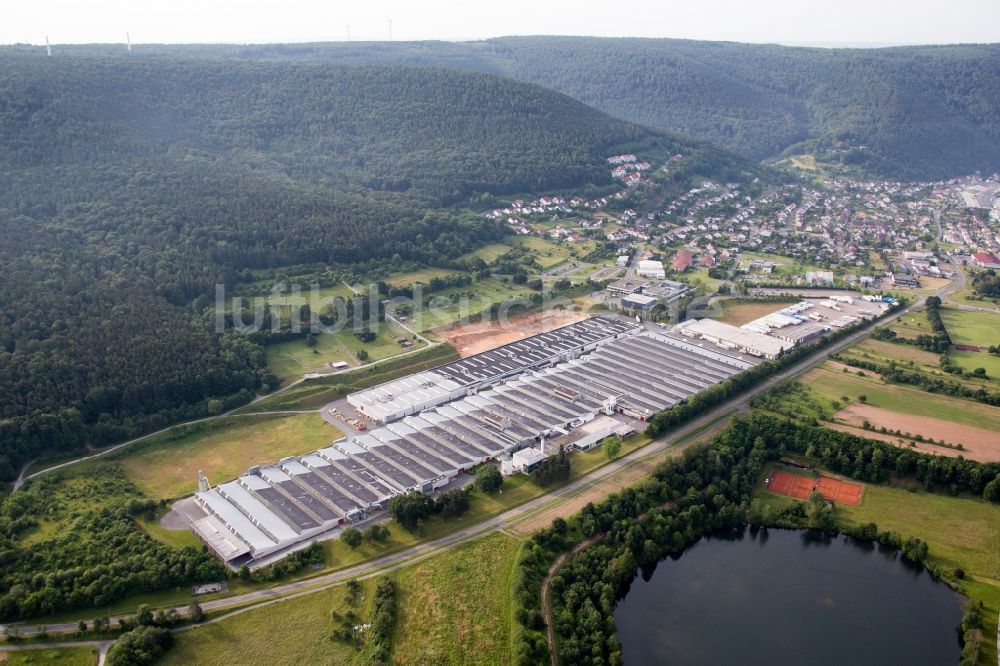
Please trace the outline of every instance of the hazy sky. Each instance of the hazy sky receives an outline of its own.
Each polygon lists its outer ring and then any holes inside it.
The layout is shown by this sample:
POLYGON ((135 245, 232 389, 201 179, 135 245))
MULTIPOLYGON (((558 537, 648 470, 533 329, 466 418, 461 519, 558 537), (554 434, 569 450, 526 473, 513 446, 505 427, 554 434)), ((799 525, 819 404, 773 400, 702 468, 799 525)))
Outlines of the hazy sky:
POLYGON ((950 0, 944 3, 921 0, 653 0, 555 2, 543 0, 376 0, 357 2, 322 0, 0 0, 0 43, 43 43, 47 33, 52 43, 123 42, 128 31, 133 43, 250 42, 295 42, 345 40, 349 23, 351 40, 387 40, 390 17, 393 40, 443 39, 460 40, 506 35, 543 34, 660 37, 791 43, 884 44, 1000 42, 1000 0, 950 0))

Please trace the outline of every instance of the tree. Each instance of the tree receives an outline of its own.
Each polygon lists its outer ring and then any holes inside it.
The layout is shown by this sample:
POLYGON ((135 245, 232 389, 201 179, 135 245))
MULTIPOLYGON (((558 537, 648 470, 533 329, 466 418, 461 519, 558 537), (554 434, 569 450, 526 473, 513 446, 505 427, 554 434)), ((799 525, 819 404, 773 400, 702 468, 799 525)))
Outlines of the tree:
POLYGON ((983 498, 991 502, 1000 502, 1000 476, 998 476, 984 486, 983 498))
POLYGON ((609 436, 603 440, 604 452, 607 459, 611 460, 615 458, 620 454, 622 446, 622 442, 620 438, 616 436, 609 436))
POLYGON ((188 618, 191 623, 199 623, 203 621, 205 615, 201 606, 194 600, 192 600, 188 609, 188 618))
POLYGON ((365 540, 371 542, 383 542, 387 540, 390 534, 389 529, 383 525, 379 524, 374 524, 364 530, 363 535, 365 540))
POLYGON ((468 489, 456 488, 438 496, 435 502, 434 509, 445 518, 452 518, 457 517, 465 513, 469 509, 468 489))
POLYGON ((503 480, 502 476, 499 470, 495 465, 488 463, 484 463, 477 468, 475 476, 475 484, 478 489, 485 493, 491 493, 497 490, 501 487, 503 480))
POLYGON ((151 608, 148 604, 142 604, 137 608, 136 619, 137 624, 142 625, 153 625, 153 612, 151 608))
POLYGON ((861 394, 858 396, 858 400, 863 403, 866 403, 868 399, 866 394, 861 394))
POLYGON ((122 634, 108 652, 107 661, 108 666, 143 666, 154 663, 173 643, 173 634, 167 629, 149 626, 140 626, 122 634))
POLYGON ((353 549, 357 547, 361 544, 363 538, 361 533, 358 529, 349 526, 343 529, 340 536, 340 540, 353 549))
POLYGON ((412 491, 407 493, 395 496, 390 499, 388 505, 388 510, 390 514, 400 525, 409 530, 415 529, 423 519, 433 514, 435 507, 435 500, 424 494, 416 491, 412 491))

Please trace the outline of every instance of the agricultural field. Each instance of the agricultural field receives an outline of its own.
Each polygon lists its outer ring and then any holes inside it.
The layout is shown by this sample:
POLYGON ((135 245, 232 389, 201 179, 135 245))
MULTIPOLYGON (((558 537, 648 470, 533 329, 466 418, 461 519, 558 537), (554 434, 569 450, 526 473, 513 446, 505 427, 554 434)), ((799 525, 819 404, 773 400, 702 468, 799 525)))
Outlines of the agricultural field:
POLYGON ((1000 344, 1000 316, 990 313, 959 310, 950 308, 942 308, 941 314, 949 334, 955 344, 987 347, 1000 344))
POLYGON ((0 652, 0 663, 4 666, 95 666, 98 662, 98 650, 94 647, 72 647, 68 648, 45 648, 8 652, 0 652))
POLYGON ((202 469, 213 483, 232 479, 245 472, 250 466, 280 459, 285 456, 305 453, 327 445, 343 434, 316 414, 293 414, 281 416, 238 416, 179 427, 112 454, 109 458, 118 461, 128 477, 145 494, 158 500, 181 497, 197 490, 197 471, 202 469))
POLYGON ((717 320, 737 326, 742 325, 781 309, 784 305, 796 302, 791 300, 784 303, 767 301, 748 301, 736 299, 721 300, 723 315, 717 320))
POLYGON ((864 370, 861 376, 857 371, 832 360, 804 375, 800 382, 760 406, 796 418, 817 418, 831 428, 938 455, 951 456, 961 455, 980 461, 1000 461, 1000 409, 981 403, 923 391, 918 388, 887 383, 873 373, 864 370))
POLYGON ((412 340, 413 336, 401 328, 386 322, 376 330, 377 337, 372 342, 362 343, 350 329, 327 334, 322 333, 315 336, 315 346, 309 346, 305 339, 295 340, 268 345, 265 350, 268 367, 283 382, 300 378, 305 374, 329 369, 329 363, 341 361, 356 367, 361 364, 357 355, 362 349, 368 353, 368 362, 385 359, 414 349, 402 347, 395 339, 399 337, 407 337, 416 347, 423 346, 419 340, 412 340))
POLYGON ((862 377, 854 373, 844 373, 825 364, 807 373, 801 381, 813 392, 830 405, 841 402, 844 395, 852 402, 859 401, 859 395, 866 395, 866 404, 903 414, 929 417, 1000 432, 1000 409, 976 402, 925 392, 914 388, 889 384, 868 374, 862 377))

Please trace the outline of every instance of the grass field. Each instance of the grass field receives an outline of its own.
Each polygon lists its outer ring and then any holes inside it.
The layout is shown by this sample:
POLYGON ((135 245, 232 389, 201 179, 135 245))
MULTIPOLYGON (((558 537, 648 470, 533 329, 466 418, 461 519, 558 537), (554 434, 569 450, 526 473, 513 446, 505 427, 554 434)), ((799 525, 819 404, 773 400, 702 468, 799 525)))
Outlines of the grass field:
MULTIPOLYGON (((459 271, 433 267, 429 267, 412 272, 406 273, 392 273, 386 279, 387 283, 395 286, 412 284, 418 282, 426 284, 432 279, 436 277, 444 277, 456 274, 459 271)), ((481 251, 486 248, 480 248, 481 251)))
POLYGON ((213 483, 229 480, 245 472, 250 466, 280 459, 285 456, 305 453, 327 445, 343 434, 316 414, 295 414, 286 416, 234 417, 174 429, 112 455, 112 459, 119 460, 128 477, 148 496, 159 499, 180 497, 197 490, 197 471, 202 469, 213 483))
POLYGON ((492 243, 479 248, 474 251, 461 256, 460 259, 469 259, 480 258, 487 263, 491 263, 499 257, 507 252, 511 249, 511 245, 502 243, 492 243))
POLYGON ((850 355, 882 362, 895 361, 899 364, 904 365, 911 363, 919 366, 938 367, 940 363, 940 356, 932 352, 925 351, 915 346, 899 344, 868 338, 848 351, 850 355))
POLYGON ((912 339, 916 338, 919 335, 931 335, 932 331, 927 320, 926 312, 922 309, 917 311, 904 314, 888 327, 902 337, 912 339))
POLYGON ((430 295, 425 304, 422 312, 411 317, 408 323, 414 329, 423 332, 442 326, 449 325, 464 318, 476 316, 487 311, 493 304, 515 299, 529 299, 535 292, 523 285, 515 285, 495 276, 474 282, 469 286, 447 289, 430 295))
MULTIPOLYGON (((520 541, 503 534, 493 534, 388 574, 398 582, 398 611, 391 662, 395 664, 483 664, 510 663, 511 577, 520 541)), ((349 608, 342 586, 241 613, 214 624, 179 633, 175 647, 157 664, 231 665, 235 655, 266 655, 268 664, 370 664, 372 655, 327 638, 334 625, 329 616, 334 608, 343 613, 349 608)), ((364 622, 368 619, 374 580, 363 582, 363 598, 353 609, 364 622)))
POLYGON ((958 344, 985 346, 1000 345, 1000 315, 983 312, 975 312, 944 308, 941 313, 952 342, 958 344))
MULTIPOLYGON (((917 490, 912 487, 866 484, 860 506, 838 505, 836 510, 838 522, 843 525, 859 525, 873 521, 881 531, 893 531, 905 537, 916 536, 928 543, 930 561, 948 572, 961 567, 967 574, 962 584, 963 592, 987 605, 984 664, 996 663, 996 626, 1000 602, 1000 506, 977 499, 947 496, 917 490)), ((765 492, 759 495, 769 504, 777 506, 796 501, 765 492)))
POLYGON ((392 663, 407 665, 440 664, 510 664, 511 600, 516 557, 521 542, 505 534, 494 534, 398 571, 400 613, 394 638, 392 663))
POLYGON ((724 280, 713 278, 709 276, 707 268, 697 268, 699 269, 690 270, 684 273, 673 273, 667 276, 672 279, 677 279, 685 282, 695 287, 699 283, 705 287, 711 292, 715 292, 724 282, 724 280))
POLYGON ((440 344, 408 355, 395 357, 379 363, 373 363, 347 372, 304 381, 300 384, 239 409, 236 413, 247 414, 280 410, 316 409, 349 393, 454 360, 459 357, 450 345, 440 344))
POLYGON ((95 666, 98 661, 98 650, 94 647, 75 647, 69 648, 36 649, 10 652, 0 652, 0 663, 4 666, 95 666))
POLYGON ((782 279, 805 274, 810 271, 831 270, 815 264, 798 259, 779 255, 756 252, 743 252, 740 256, 740 267, 747 270, 750 262, 754 260, 771 261, 777 265, 771 274, 751 274, 766 281, 778 281, 782 279))
POLYGON ((953 362, 964 370, 970 372, 980 367, 985 369, 988 376, 994 378, 1000 378, 1000 357, 986 352, 977 352, 959 351, 952 349, 948 355, 953 362))
POLYGON ((544 238, 533 236, 519 237, 514 241, 520 246, 532 250, 535 254, 537 260, 544 270, 569 260, 585 257, 595 249, 596 245, 593 241, 585 241, 581 243, 555 242, 544 238))
POLYGON ((729 299, 722 302, 723 314, 719 321, 739 326, 779 310, 786 304, 794 303, 796 301, 788 301, 787 303, 755 301, 742 301, 735 299, 729 299))
POLYGON ((200 550, 203 544, 189 529, 177 530, 172 530, 164 528, 159 521, 167 511, 164 507, 156 512, 152 521, 143 516, 136 517, 136 521, 147 534, 154 539, 169 546, 177 548, 191 547, 200 550))
POLYGON ((297 379, 307 373, 319 371, 328 367, 329 363, 336 361, 346 362, 353 366, 361 365, 356 355, 363 349, 368 353, 370 362, 395 356, 408 351, 396 342, 397 337, 404 336, 410 339, 416 347, 422 344, 401 328, 386 323, 378 328, 376 340, 363 344, 350 329, 328 334, 320 334, 315 337, 316 343, 313 347, 308 346, 305 340, 295 340, 269 345, 265 349, 268 367, 283 381, 297 379))
POLYGON ((336 587, 243 612, 216 623, 177 633, 175 645, 157 662, 158 666, 188 666, 194 664, 201 666, 229 666, 240 663, 266 663, 270 666, 295 666, 302 664, 370 664, 373 657, 369 651, 330 639, 329 634, 336 627, 330 615, 333 610, 343 613, 351 608, 365 622, 369 616, 374 581, 364 581, 362 585, 362 600, 354 607, 346 602, 344 587, 336 587))

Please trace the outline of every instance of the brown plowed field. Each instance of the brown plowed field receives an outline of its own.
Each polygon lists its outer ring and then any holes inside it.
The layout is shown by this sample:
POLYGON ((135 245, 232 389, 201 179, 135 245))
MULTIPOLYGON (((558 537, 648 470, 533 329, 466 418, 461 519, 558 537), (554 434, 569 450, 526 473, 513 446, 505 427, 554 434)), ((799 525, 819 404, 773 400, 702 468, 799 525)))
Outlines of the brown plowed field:
MULTIPOLYGON (((1000 432, 955 423, 935 418, 904 414, 873 406, 857 403, 853 403, 836 413, 835 417, 849 426, 861 427, 866 419, 876 431, 883 426, 891 431, 899 430, 912 435, 920 434, 926 439, 943 440, 949 444, 963 444, 962 451, 931 445, 917 446, 922 450, 952 457, 962 455, 969 459, 985 462, 1000 461, 1000 432)), ((862 431, 859 435, 898 444, 898 437, 893 435, 884 436, 877 432, 862 431)))
POLYGON ((564 310, 552 310, 513 317, 503 323, 483 321, 469 324, 448 326, 436 329, 432 332, 453 346, 463 358, 512 342, 582 320, 588 317, 587 313, 564 310))

